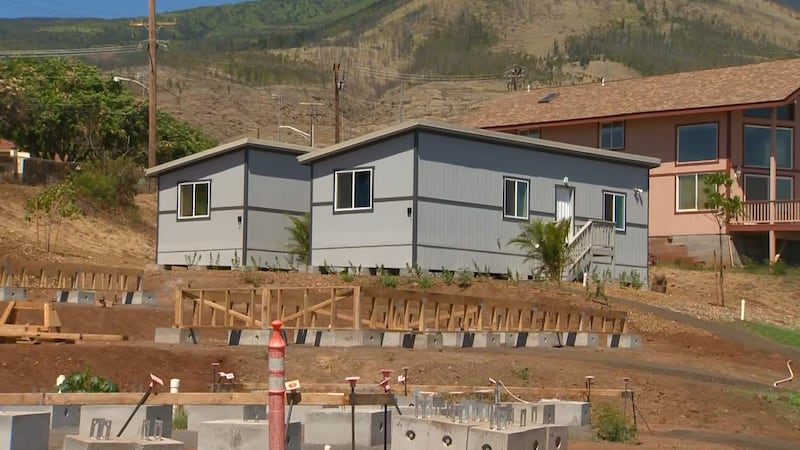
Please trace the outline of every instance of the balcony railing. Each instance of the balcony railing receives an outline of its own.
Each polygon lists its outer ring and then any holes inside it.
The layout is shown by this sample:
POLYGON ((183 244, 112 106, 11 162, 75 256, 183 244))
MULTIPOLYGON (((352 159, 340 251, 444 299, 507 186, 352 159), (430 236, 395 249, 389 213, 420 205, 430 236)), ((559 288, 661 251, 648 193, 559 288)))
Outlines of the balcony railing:
POLYGON ((775 209, 774 223, 800 223, 800 200, 792 200, 790 201, 777 201, 773 202, 767 201, 748 201, 744 202, 744 215, 735 223, 742 224, 766 224, 770 223, 770 209, 771 203, 774 203, 775 209))

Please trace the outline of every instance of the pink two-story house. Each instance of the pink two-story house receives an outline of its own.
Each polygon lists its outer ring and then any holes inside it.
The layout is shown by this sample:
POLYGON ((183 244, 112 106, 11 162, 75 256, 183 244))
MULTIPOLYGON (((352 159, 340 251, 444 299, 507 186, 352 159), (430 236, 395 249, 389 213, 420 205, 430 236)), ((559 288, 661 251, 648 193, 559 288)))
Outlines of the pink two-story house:
POLYGON ((650 171, 649 252, 659 259, 691 258, 708 261, 719 247, 717 223, 704 207, 703 176, 709 173, 727 170, 735 180, 733 191, 745 200, 745 217, 726 229, 725 263, 744 254, 758 261, 782 259, 795 262, 800 260, 800 176, 800 145, 795 137, 800 121, 796 106, 800 88, 800 58, 741 66, 570 86, 540 88, 513 92, 482 106, 467 121, 469 125, 575 144, 615 150, 660 158, 662 165, 650 171))

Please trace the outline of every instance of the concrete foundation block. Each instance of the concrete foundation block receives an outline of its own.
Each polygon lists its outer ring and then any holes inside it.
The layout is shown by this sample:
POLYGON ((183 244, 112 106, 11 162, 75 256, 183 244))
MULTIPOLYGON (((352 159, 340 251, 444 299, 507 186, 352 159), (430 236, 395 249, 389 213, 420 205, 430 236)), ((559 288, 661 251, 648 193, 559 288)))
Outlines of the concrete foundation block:
POLYGON ((548 429, 544 426, 512 427, 502 430, 490 429, 488 424, 481 424, 481 425, 469 428, 469 438, 466 450, 507 450, 530 449, 542 449, 546 444, 548 436, 548 429))
POLYGON ((186 405, 184 407, 187 417, 187 430, 194 431, 198 431, 201 423, 219 420, 238 420, 243 419, 243 407, 240 405, 186 405))
POLYGON ((45 412, 14 412, 6 411, 0 413, 0 450, 44 450, 48 449, 50 424, 50 414, 45 412))
POLYGON ((272 330, 258 329, 232 329, 228 331, 228 346, 243 345, 251 345, 266 346, 268 343, 272 333, 272 330))
POLYGON ((4 406, 0 405, 0 411, 7 412, 25 412, 46 413, 50 414, 50 429, 69 428, 76 428, 79 426, 81 405, 54 405, 50 406, 46 405, 16 405, 4 406))
POLYGON ((537 408, 535 404, 530 404, 515 402, 503 402, 499 404, 505 406, 510 405, 512 409, 512 424, 517 427, 529 426, 539 424, 537 414, 537 408))
MULTIPOLYGON (((89 437, 93 418, 111 420, 111 435, 116 436, 136 406, 100 405, 82 405, 80 415, 79 436, 89 437)), ((162 436, 170 439, 172 428, 172 417, 173 409, 171 405, 144 405, 136 412, 121 437, 130 438, 136 438, 140 435, 143 422, 147 420, 150 424, 150 430, 154 430, 154 420, 162 420, 162 436)))
POLYGON ((87 437, 70 435, 65 437, 64 441, 63 450, 165 450, 184 450, 185 446, 183 442, 165 438, 160 440, 147 440, 126 438, 105 440, 95 440, 87 437))
POLYGON ((615 334, 607 336, 607 347, 612 348, 642 348, 642 339, 640 335, 630 334, 615 334))
POLYGON ((556 417, 555 404, 552 402, 547 402, 541 401, 533 404, 534 410, 531 415, 535 418, 535 424, 542 425, 546 425, 555 424, 555 415, 556 417))
POLYGON ((402 332, 387 331, 382 333, 382 347, 397 348, 402 347, 403 342, 403 338, 406 333, 402 332))
MULTIPOLYGON (((219 420, 203 423, 199 430, 197 450, 260 450, 269 449, 269 425, 267 421, 219 420)), ((292 421, 289 425, 285 450, 301 450, 301 423, 292 421)), ((337 430, 333 430, 332 433, 341 433, 337 430)))
POLYGON ((2 286, 0 289, 0 301, 23 301, 27 300, 27 292, 25 288, 14 287, 8 286, 2 286))
POLYGON ((547 427, 547 441, 545 449, 548 450, 568 450, 568 443, 569 427, 565 426, 555 426, 551 425, 547 427))
POLYGON ((557 425, 578 427, 591 426, 591 406, 589 402, 571 401, 559 401, 552 404, 555 406, 555 419, 554 424, 557 425))
POLYGON ((336 347, 336 342, 335 335, 331 331, 327 330, 316 330, 314 332, 313 345, 316 347, 336 347))
MULTIPOLYGON (((350 425, 351 421, 351 410, 338 408, 336 409, 319 409, 315 411, 310 411, 306 414, 304 426, 304 444, 310 444, 340 446, 351 445, 350 425)), ((384 423, 384 414, 383 410, 356 409, 355 418, 356 447, 369 447, 382 444, 384 439, 384 427, 391 427, 393 413, 389 410, 387 423, 384 423)), ((391 443, 391 429, 389 429, 388 438, 391 443)))
POLYGON ((499 348, 501 345, 501 339, 502 335, 501 333, 487 332, 475 332, 474 334, 473 347, 478 348, 499 348))
POLYGON ((155 328, 155 343, 172 344, 198 344, 200 341, 199 331, 191 328, 155 328))
POLYGON ((536 333, 528 333, 525 339, 525 347, 552 347, 560 345, 559 334, 555 332, 540 332, 536 333))
POLYGON ((443 338, 442 333, 404 333, 402 340, 402 347, 412 349, 443 349, 443 344, 442 342, 443 338))
POLYGON ((598 347, 600 342, 600 337, 599 333, 587 332, 563 332, 561 335, 561 345, 571 347, 598 347))
POLYGON ((467 449, 469 440, 469 432, 472 427, 479 425, 479 423, 455 423, 445 418, 436 417, 427 419, 429 446, 428 448, 444 448, 467 449))
POLYGON ((95 305, 96 295, 95 291, 76 290, 60 290, 56 292, 56 302, 62 303, 85 304, 95 305))
POLYGON ((442 344, 444 348, 462 348, 463 344, 464 334, 463 332, 442 332, 442 344))
POLYGON ((127 305, 156 305, 158 304, 155 293, 150 292, 138 291, 131 292, 127 292, 123 295, 121 303, 127 305))
POLYGON ((437 448, 439 447, 430 441, 430 432, 429 419, 419 418, 412 415, 398 415, 391 420, 391 434, 393 437, 391 444, 392 450, 417 450, 424 449, 437 448))
POLYGON ((365 346, 374 347, 381 346, 381 340, 382 336, 380 331, 366 330, 357 331, 355 330, 334 330, 329 333, 332 333, 336 347, 352 347, 365 346))
POLYGON ((505 332, 501 334, 501 346, 504 347, 517 348, 526 346, 528 332, 505 332))

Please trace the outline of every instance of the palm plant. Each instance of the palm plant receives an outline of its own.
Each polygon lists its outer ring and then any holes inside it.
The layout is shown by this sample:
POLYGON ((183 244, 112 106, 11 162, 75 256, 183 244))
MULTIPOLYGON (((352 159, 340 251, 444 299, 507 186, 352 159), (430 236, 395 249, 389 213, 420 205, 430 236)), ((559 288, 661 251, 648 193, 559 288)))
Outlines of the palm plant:
POLYGON ((292 226, 284 228, 291 233, 289 241, 288 248, 291 254, 302 264, 309 264, 310 244, 309 221, 309 214, 307 213, 302 216, 288 216, 292 222, 292 226))
POLYGON ((563 272, 569 261, 568 249, 565 243, 569 234, 571 223, 568 218, 557 222, 539 220, 523 224, 521 234, 510 240, 508 244, 515 244, 526 253, 525 261, 536 261, 539 272, 543 272, 550 281, 560 282, 563 272))

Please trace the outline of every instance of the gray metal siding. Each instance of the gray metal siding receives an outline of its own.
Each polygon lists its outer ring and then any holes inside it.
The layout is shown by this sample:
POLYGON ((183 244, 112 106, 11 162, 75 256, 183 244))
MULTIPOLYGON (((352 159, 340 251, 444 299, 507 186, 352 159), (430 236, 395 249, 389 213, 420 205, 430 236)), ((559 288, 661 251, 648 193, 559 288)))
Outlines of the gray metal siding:
MULTIPOLYGON (((464 260, 449 260, 446 251, 435 257, 433 251, 422 252, 423 247, 469 248, 473 258, 482 269, 486 265, 496 266, 496 272, 505 272, 507 266, 516 271, 511 262, 504 264, 497 257, 497 251, 518 253, 514 247, 504 245, 519 232, 519 222, 506 221, 503 217, 503 176, 517 177, 530 180, 530 209, 532 216, 555 217, 555 186, 563 183, 564 177, 569 177, 569 186, 575 187, 575 207, 576 225, 581 225, 588 219, 602 219, 604 190, 626 194, 627 231, 616 235, 618 251, 617 263, 647 267, 647 202, 648 170, 644 168, 469 140, 425 132, 419 135, 418 191, 421 202, 425 201, 429 206, 420 206, 418 241, 420 252, 419 264, 426 268, 438 269, 443 265, 451 270, 463 266, 464 260), (634 188, 644 189, 640 202, 635 201, 634 188)), ((528 266, 519 268, 520 272, 529 272, 528 266)))
POLYGON ((326 264, 337 267, 346 267, 352 262, 355 266, 372 267, 381 264, 387 267, 404 267, 411 262, 412 218, 408 216, 408 208, 412 208, 414 155, 413 133, 407 133, 354 151, 340 154, 314 163, 312 222, 312 266, 321 266, 326 264), (333 214, 334 191, 334 171, 354 168, 373 167, 373 207, 371 211, 333 214))
POLYGON ((238 224, 237 217, 243 216, 242 194, 244 187, 244 151, 240 150, 219 156, 160 175, 158 202, 158 233, 157 264, 186 265, 186 256, 191 257, 195 251, 201 257, 200 265, 207 265, 210 251, 216 259, 216 254, 220 253, 220 261, 230 261, 236 251, 241 258, 242 252, 242 231, 238 224), (205 220, 195 220, 177 221, 177 187, 180 182, 210 180, 210 218, 205 220))
POLYGON ((310 191, 310 167, 297 162, 296 155, 287 153, 250 149, 248 185, 248 204, 247 218, 248 224, 247 235, 248 259, 245 264, 267 267, 289 268, 287 247, 291 233, 285 229, 292 225, 289 215, 299 216, 310 211, 309 199, 310 191))

